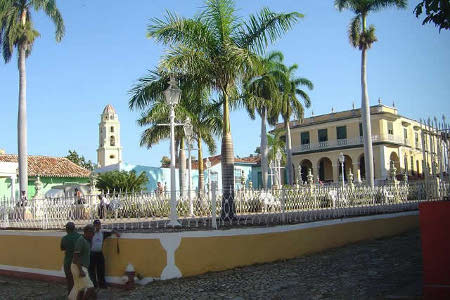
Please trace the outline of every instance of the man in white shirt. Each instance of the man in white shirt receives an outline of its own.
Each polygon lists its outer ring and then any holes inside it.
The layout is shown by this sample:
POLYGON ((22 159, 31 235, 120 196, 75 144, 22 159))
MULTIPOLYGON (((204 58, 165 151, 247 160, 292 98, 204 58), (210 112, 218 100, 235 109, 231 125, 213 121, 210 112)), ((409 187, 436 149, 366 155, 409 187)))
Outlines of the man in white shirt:
POLYGON ((90 262, 89 269, 89 275, 93 283, 96 288, 107 288, 105 280, 105 261, 104 256, 102 251, 103 245, 104 240, 113 234, 120 238, 120 234, 116 231, 109 232, 101 230, 101 223, 98 219, 93 222, 95 230, 91 242, 90 262))

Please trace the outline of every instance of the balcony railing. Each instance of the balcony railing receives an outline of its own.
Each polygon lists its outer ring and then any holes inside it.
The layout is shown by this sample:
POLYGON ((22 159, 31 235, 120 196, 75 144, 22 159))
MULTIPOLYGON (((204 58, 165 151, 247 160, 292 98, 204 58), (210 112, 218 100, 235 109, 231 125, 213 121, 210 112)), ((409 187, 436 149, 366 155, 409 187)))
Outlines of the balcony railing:
MULTIPOLYGON (((363 145, 363 137, 353 137, 355 138, 339 139, 333 140, 315 143, 305 144, 298 146, 293 147, 293 152, 303 152, 335 148, 351 146, 356 146, 363 145)), ((412 146, 408 139, 406 139, 402 136, 392 135, 389 134, 385 135, 372 135, 372 142, 388 142, 403 145, 412 146)))

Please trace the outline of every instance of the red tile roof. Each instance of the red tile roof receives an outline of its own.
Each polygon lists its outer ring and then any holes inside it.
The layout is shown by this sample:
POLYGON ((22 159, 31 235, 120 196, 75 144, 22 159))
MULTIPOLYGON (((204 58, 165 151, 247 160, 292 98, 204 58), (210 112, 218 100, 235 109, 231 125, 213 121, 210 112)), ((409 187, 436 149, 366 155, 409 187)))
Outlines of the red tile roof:
MULTIPOLYGON (((66 158, 60 157, 37 156, 33 156, 29 155, 28 158, 28 176, 55 177, 71 177, 84 178, 89 177, 90 171, 77 165, 66 158)), ((0 154, 0 162, 18 162, 18 156, 9 154, 0 154)))
MULTIPOLYGON (((253 156, 245 157, 243 158, 235 157, 235 163, 242 163, 253 164, 258 165, 260 162, 260 157, 259 155, 255 155, 253 156)), ((215 156, 209 157, 209 161, 211 162, 211 166, 221 163, 221 155, 217 155, 215 156)), ((198 161, 196 161, 198 160, 192 161, 192 169, 198 169, 198 161)), ((203 161, 204 169, 206 169, 206 157, 203 161)))

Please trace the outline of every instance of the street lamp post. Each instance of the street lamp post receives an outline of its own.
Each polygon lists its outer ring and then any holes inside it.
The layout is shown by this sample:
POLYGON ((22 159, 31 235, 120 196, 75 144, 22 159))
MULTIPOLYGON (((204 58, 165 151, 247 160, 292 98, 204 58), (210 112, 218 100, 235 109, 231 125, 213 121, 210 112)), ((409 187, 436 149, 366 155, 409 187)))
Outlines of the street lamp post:
POLYGON ((338 159, 341 165, 341 168, 342 172, 341 170, 342 180, 342 188, 344 188, 344 166, 345 158, 342 152, 340 152, 338 159))
POLYGON ((194 215, 193 211, 192 192, 192 168, 191 153, 192 147, 193 127, 191 121, 189 117, 187 117, 184 126, 184 132, 187 139, 188 149, 188 196, 190 208, 190 215, 192 216, 194 215))
POLYGON ((164 92, 165 99, 170 108, 170 144, 171 160, 170 164, 171 174, 171 188, 170 211, 170 219, 169 226, 182 226, 177 220, 176 203, 176 193, 175 170, 175 140, 174 142, 175 137, 174 133, 175 123, 175 115, 174 108, 180 100, 181 95, 181 91, 178 87, 177 83, 172 75, 169 82, 169 86, 164 92))
POLYGON ((210 169, 211 167, 211 163, 209 159, 209 157, 208 159, 207 157, 205 165, 206 164, 208 180, 208 198, 211 202, 211 173, 210 169))

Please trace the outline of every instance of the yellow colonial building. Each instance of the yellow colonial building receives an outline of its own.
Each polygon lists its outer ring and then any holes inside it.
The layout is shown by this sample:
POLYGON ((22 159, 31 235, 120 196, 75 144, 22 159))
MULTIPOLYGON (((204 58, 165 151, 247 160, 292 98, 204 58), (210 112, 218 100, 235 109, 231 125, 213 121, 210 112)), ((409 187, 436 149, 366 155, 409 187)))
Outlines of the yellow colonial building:
MULTIPOLYGON (((365 177, 364 155, 360 109, 354 109, 346 111, 337 112, 305 118, 302 122, 294 121, 290 123, 292 144, 293 162, 297 179, 301 170, 302 181, 306 181, 307 171, 311 169, 315 183, 318 179, 323 182, 337 182, 341 173, 341 166, 338 159, 340 152, 344 154, 345 160, 344 164, 345 168, 344 175, 346 181, 350 169, 356 181, 363 181, 365 177)), ((431 161, 437 162, 438 150, 438 144, 435 131, 428 130, 417 121, 411 119, 398 114, 397 108, 379 104, 371 107, 371 118, 375 179, 378 182, 385 180, 389 177, 390 162, 393 161, 399 175, 406 171, 410 178, 418 178, 423 176, 424 162, 424 157, 430 173, 437 170, 436 163, 432 165, 431 161), (422 150, 424 144, 425 150, 425 157, 422 150)), ((283 124, 278 124, 277 128, 282 128, 283 124)))

